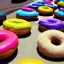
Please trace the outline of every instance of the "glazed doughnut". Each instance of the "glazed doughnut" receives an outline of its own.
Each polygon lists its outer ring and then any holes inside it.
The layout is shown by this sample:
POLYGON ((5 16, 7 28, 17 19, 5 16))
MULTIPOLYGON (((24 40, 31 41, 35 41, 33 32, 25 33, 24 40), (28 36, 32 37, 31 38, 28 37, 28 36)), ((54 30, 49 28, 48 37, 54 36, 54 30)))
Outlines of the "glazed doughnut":
POLYGON ((29 58, 25 59, 24 59, 18 62, 17 64, 45 64, 45 63, 37 59, 29 58))
POLYGON ((46 4, 52 3, 52 0, 45 0, 46 4))
POLYGON ((63 2, 61 1, 57 3, 58 8, 59 7, 63 7, 64 9, 64 0, 63 2))
POLYGON ((54 18, 44 18, 40 20, 39 19, 38 26, 40 31, 50 30, 53 29, 57 30, 61 30, 64 31, 62 29, 64 28, 63 23, 62 21, 54 18))
POLYGON ((2 12, 0 12, 0 23, 2 23, 5 19, 6 21, 6 14, 2 12))
POLYGON ((16 51, 18 44, 18 37, 12 32, 5 30, 0 30, 0 60, 1 60, 5 59, 9 57, 16 51))
POLYGON ((36 10, 39 10, 37 9, 41 6, 44 6, 46 4, 43 2, 38 2, 28 5, 28 8, 32 8, 36 10))
POLYGON ((46 5, 50 7, 54 10, 58 9, 57 8, 57 5, 51 4, 46 5))
POLYGON ((38 11, 40 15, 46 15, 44 16, 48 15, 46 16, 51 15, 53 14, 53 9, 47 6, 40 6, 38 9, 38 11))
POLYGON ((38 48, 41 53, 47 57, 52 58, 64 58, 64 33, 60 31, 56 30, 50 30, 46 31, 40 34, 37 40, 38 48))
POLYGON ((13 32, 18 35, 24 35, 28 33, 29 31, 30 33, 31 27, 32 27, 30 23, 25 20, 21 19, 7 19, 9 20, 5 20, 3 23, 3 29, 5 29, 13 32))
POLYGON ((64 20, 64 8, 61 8, 54 11, 54 17, 60 19, 60 20, 64 20))
POLYGON ((38 12, 31 8, 23 8, 19 10, 16 12, 16 17, 20 19, 28 20, 32 21, 33 20, 37 20, 38 18, 38 12))

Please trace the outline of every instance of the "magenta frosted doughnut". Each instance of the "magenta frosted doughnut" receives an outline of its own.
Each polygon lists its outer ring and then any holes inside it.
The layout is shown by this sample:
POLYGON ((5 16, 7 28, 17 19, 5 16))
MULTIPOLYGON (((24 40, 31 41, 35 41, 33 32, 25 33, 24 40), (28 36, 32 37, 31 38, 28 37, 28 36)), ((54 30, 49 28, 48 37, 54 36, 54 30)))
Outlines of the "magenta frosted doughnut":
POLYGON ((16 36, 17 35, 12 32, 5 30, 0 30, 0 60, 5 59, 12 55, 15 51, 18 45, 18 37, 16 36))
POLYGON ((30 12, 35 11, 35 10, 31 8, 25 8, 27 7, 23 8, 22 9, 22 10, 30 12))
POLYGON ((63 28, 63 24, 62 21, 54 18, 44 18, 38 21, 40 22, 38 24, 41 26, 46 28, 47 29, 52 29, 61 30, 59 29, 63 28))

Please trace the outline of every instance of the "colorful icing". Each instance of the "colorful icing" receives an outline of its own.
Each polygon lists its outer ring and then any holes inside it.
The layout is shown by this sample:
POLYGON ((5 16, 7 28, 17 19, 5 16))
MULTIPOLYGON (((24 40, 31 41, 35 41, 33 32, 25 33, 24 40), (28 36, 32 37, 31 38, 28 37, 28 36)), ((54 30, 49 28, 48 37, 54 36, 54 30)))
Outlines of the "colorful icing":
POLYGON ((18 43, 18 37, 12 32, 5 30, 0 30, 0 54, 7 52, 8 50, 15 49, 17 47, 18 43))
POLYGON ((41 3, 37 2, 37 3, 31 5, 40 6, 44 6, 45 4, 46 3, 41 3))
POLYGON ((21 9, 17 11, 16 14, 16 15, 24 17, 35 17, 36 16, 37 17, 38 16, 38 12, 34 11, 31 12, 22 10, 21 9))
POLYGON ((57 9, 57 5, 50 4, 46 5, 54 9, 57 9))
POLYGON ((39 9, 37 8, 41 6, 39 5, 40 6, 34 5, 28 5, 28 8, 39 9))
POLYGON ((6 17, 6 14, 2 12, 0 12, 0 19, 2 17, 6 17))
POLYGON ((57 6, 64 7, 64 2, 61 2, 61 1, 57 3, 57 6))
POLYGON ((24 59, 18 62, 17 64, 45 64, 45 63, 37 59, 29 58, 25 59, 24 59))
POLYGON ((59 16, 60 16, 64 17, 64 12, 59 10, 59 9, 54 12, 59 16))
POLYGON ((64 8, 60 8, 59 10, 64 12, 64 8))
POLYGON ((45 0, 45 1, 47 4, 52 2, 52 0, 45 0))
POLYGON ((28 8, 24 7, 26 8, 21 8, 22 10, 30 12, 35 11, 35 10, 31 8, 28 8))
POLYGON ((58 30, 62 28, 63 26, 63 25, 62 21, 54 18, 46 18, 39 20, 39 23, 38 24, 45 27, 45 28, 50 29, 57 29, 58 30))
POLYGON ((6 28, 10 28, 19 29, 31 28, 31 24, 25 20, 21 19, 7 19, 9 20, 5 20, 3 23, 3 24, 6 28))

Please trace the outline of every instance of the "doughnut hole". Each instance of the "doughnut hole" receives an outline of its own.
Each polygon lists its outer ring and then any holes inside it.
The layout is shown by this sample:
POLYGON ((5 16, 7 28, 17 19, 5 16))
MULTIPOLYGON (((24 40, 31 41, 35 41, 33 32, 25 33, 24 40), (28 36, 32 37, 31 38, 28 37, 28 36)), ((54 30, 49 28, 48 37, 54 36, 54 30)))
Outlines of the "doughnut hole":
POLYGON ((6 40, 7 39, 7 35, 3 34, 1 35, 0 36, 0 43, 6 40), (5 37, 4 38, 4 36, 5 36, 5 37))
POLYGON ((61 40, 57 37, 54 36, 49 39, 51 39, 51 43, 54 45, 60 45, 61 44, 61 40))
POLYGON ((50 20, 52 19, 48 20, 49 23, 56 23, 56 20, 50 20))

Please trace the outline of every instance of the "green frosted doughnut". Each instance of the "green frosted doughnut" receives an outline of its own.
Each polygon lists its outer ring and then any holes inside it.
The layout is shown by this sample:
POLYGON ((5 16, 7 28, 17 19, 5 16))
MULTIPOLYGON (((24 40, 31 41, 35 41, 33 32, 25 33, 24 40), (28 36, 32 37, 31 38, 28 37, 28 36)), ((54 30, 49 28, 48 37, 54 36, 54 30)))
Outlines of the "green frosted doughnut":
POLYGON ((10 28, 19 29, 24 29, 28 28, 31 29, 31 27, 32 27, 30 23, 25 20, 21 19, 7 19, 9 20, 5 20, 3 23, 3 24, 6 28, 10 28))

